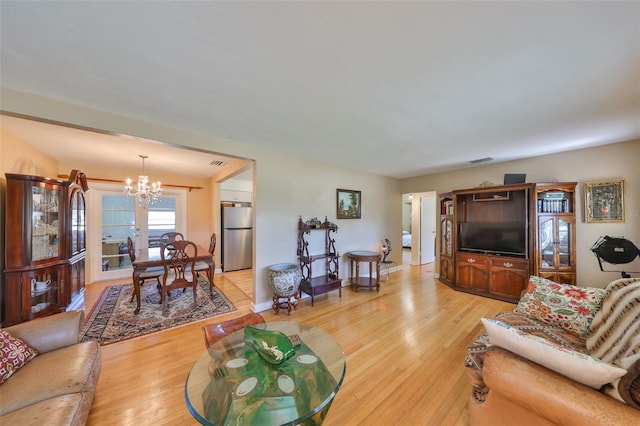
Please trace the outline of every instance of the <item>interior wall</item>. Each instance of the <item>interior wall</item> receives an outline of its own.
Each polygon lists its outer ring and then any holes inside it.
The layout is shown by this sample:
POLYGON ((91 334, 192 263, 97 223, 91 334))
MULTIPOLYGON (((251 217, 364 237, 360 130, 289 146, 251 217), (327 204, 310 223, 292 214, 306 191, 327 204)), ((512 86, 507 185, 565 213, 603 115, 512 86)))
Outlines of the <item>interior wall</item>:
MULTIPOLYGON (((458 189, 474 188, 485 181, 501 184, 505 173, 526 173, 528 182, 547 182, 558 181, 577 182, 576 195, 576 207, 577 283, 582 286, 601 287, 621 276, 616 272, 601 272, 595 255, 589 250, 600 236, 608 235, 628 238, 640 247, 640 168, 637 163, 640 156, 640 140, 626 142, 502 163, 468 168, 463 170, 426 175, 402 180, 400 186, 403 193, 433 190, 442 193, 458 189), (602 181, 617 178, 625 179, 625 223, 586 223, 584 215, 584 182, 602 181)), ((637 265, 635 271, 640 271, 637 265)))
MULTIPOLYGON (((324 221, 325 215, 329 221, 337 224, 338 230, 335 236, 337 250, 340 255, 339 274, 345 284, 348 280, 349 271, 345 253, 354 250, 371 250, 380 252, 384 237, 400 242, 402 229, 401 224, 401 194, 398 190, 397 180, 350 170, 323 163, 303 160, 278 153, 263 156, 258 161, 256 227, 261 237, 255 244, 264 266, 284 262, 297 263, 296 249, 297 245, 297 223, 300 216, 304 221, 314 217, 324 221), (336 219, 337 188, 361 191, 362 209, 362 219, 336 219)), ((256 290, 261 293, 261 301, 272 295, 264 284, 256 290)), ((392 258, 401 265, 402 250, 393 250, 392 258)), ((262 268, 257 279, 266 285, 266 269, 262 268)), ((315 264, 314 269, 322 269, 321 265, 315 264)))
POLYGON ((1 128, 0 129, 0 165, 2 173, 2 178, 6 183, 5 173, 12 173, 56 178, 59 166, 57 160, 41 152, 26 142, 1 128))
MULTIPOLYGON (((4 257, 5 249, 5 231, 4 227, 5 221, 6 185, 6 178, 5 173, 23 174, 46 177, 55 177, 58 169, 58 162, 53 158, 44 154, 25 142, 0 128, 0 254, 0 271, 4 271, 5 261, 4 257)), ((4 274, 0 273, 0 286, 4 281, 4 274)), ((2 304, 0 301, 0 309, 2 304)))
MULTIPOLYGON (((349 272, 344 256, 348 251, 358 249, 379 251, 382 239, 387 236, 400 242, 402 229, 401 220, 401 194, 399 180, 338 167, 325 163, 307 160, 291 155, 264 150, 236 142, 147 122, 3 88, 2 93, 4 111, 106 131, 135 136, 172 144, 213 151, 255 160, 254 174, 255 178, 254 198, 255 230, 255 254, 254 271, 256 282, 255 303, 261 306, 270 306, 272 295, 267 284, 267 269, 269 265, 284 262, 297 263, 296 251, 298 218, 325 217, 339 226, 335 244, 341 256, 340 277, 347 281, 349 272), (336 215, 336 188, 362 190, 362 219, 337 220, 336 215)), ((402 257, 401 250, 396 250, 391 257, 400 265, 402 257)))

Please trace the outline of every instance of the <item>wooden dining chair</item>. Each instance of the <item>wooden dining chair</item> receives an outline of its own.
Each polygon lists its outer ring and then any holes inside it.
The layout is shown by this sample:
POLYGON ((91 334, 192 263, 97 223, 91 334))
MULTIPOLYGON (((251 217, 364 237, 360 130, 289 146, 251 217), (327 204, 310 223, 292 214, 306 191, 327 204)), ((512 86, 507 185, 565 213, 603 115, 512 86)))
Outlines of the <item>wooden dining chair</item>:
POLYGON ((197 255, 197 247, 193 242, 185 240, 176 240, 161 245, 161 254, 164 271, 160 293, 163 315, 167 317, 167 305, 170 291, 176 289, 181 289, 192 288, 193 294, 193 308, 197 307, 197 273, 195 270, 195 262, 197 255))
POLYGON ((162 234, 160 237, 160 244, 165 244, 169 242, 180 240, 184 240, 184 237, 182 233, 178 232, 169 232, 162 234))
MULTIPOLYGON (((198 261, 195 266, 196 272, 202 272, 202 271, 206 272, 210 285, 210 290, 211 294, 214 286, 213 275, 210 267, 208 263, 203 261, 198 261)), ((208 251, 211 256, 213 262, 213 256, 215 251, 217 240, 216 234, 214 232, 211 236, 208 251)), ((215 270, 215 262, 213 267, 215 270)))
MULTIPOLYGON (((164 267, 160 266, 146 268, 140 275, 139 278, 141 287, 144 284, 145 280, 155 279, 157 282, 157 287, 160 288, 161 286, 161 278, 164 274, 164 267)), ((128 254, 132 265, 132 267, 136 259, 135 251, 133 243, 131 237, 127 237, 127 244, 128 254)), ((133 292, 130 301, 131 303, 136 295, 133 292)))
POLYGON ((222 338, 234 332, 243 328, 248 325, 253 325, 265 323, 264 317, 257 313, 252 312, 241 317, 228 320, 216 323, 207 324, 201 327, 202 329, 205 345, 207 349, 216 342, 222 338))

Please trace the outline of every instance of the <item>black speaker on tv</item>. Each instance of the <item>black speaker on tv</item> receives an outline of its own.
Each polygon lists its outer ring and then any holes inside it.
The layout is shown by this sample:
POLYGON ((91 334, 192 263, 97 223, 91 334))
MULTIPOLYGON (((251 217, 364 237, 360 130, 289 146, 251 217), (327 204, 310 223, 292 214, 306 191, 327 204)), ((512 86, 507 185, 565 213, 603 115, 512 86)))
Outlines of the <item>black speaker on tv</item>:
POLYGON ((504 177, 504 185, 516 184, 525 183, 526 178, 526 174, 505 174, 504 177))

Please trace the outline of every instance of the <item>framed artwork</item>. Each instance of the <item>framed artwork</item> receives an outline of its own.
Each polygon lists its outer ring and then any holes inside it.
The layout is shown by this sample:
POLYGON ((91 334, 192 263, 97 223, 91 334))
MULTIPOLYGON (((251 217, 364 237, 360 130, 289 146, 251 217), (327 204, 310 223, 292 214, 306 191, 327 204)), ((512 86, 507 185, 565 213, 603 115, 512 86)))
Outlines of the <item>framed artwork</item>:
POLYGON ((361 219, 361 191, 341 189, 337 189, 337 219, 361 219))
POLYGON ((613 180, 597 182, 585 182, 585 204, 586 222, 591 223, 614 222, 625 222, 624 207, 624 179, 613 180))

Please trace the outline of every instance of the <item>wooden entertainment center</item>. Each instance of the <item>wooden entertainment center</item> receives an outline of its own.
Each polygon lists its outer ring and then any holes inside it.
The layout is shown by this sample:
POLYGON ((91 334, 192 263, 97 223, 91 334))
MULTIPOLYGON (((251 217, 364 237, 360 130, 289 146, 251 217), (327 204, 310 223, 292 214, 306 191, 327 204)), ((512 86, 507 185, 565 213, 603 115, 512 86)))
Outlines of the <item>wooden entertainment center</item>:
POLYGON ((538 275, 561 283, 575 284, 575 182, 551 183, 530 183, 457 190, 440 196, 440 280, 454 289, 516 303, 527 284, 530 275, 538 275))

